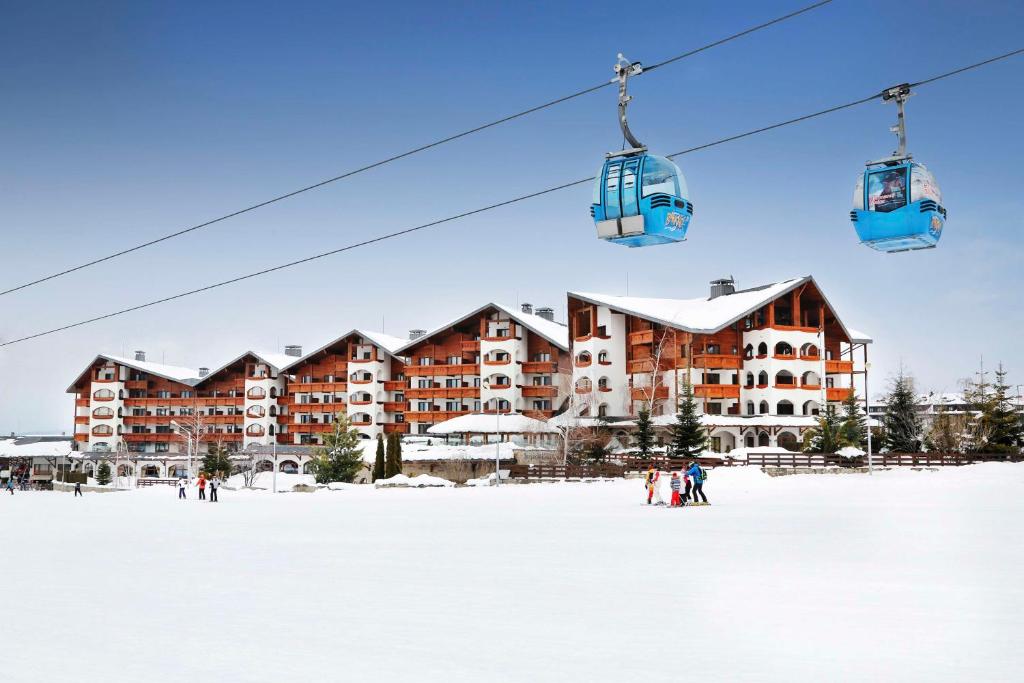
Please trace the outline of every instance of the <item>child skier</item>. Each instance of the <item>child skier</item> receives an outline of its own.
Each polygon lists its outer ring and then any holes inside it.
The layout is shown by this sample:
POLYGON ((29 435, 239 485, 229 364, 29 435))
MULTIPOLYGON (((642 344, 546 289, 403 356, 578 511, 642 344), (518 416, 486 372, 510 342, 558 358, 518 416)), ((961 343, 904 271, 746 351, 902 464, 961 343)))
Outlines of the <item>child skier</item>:
POLYGON ((685 486, 684 492, 682 497, 685 503, 690 501, 690 497, 692 485, 691 479, 687 471, 684 470, 683 475, 684 482, 685 486))
POLYGON ((198 487, 199 491, 198 496, 200 500, 206 499, 205 492, 207 481, 204 473, 200 473, 198 481, 198 487))
POLYGON ((671 491, 671 498, 670 507, 675 507, 683 505, 680 495, 681 483, 678 472, 673 472, 670 483, 671 491))
POLYGON ((648 504, 659 505, 665 505, 660 490, 660 470, 653 470, 653 474, 649 473, 648 498, 648 504))

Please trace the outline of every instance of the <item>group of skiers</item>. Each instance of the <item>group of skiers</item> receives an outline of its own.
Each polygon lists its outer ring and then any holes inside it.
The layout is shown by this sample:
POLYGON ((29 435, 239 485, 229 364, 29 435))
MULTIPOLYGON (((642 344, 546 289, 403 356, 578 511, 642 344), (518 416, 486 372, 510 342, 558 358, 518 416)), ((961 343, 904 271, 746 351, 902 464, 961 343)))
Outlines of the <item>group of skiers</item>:
MULTIPOLYGON (((672 472, 670 482, 671 495, 669 507, 681 507, 687 505, 710 505, 703 491, 703 486, 707 478, 707 474, 703 467, 695 462, 690 462, 686 469, 672 472)), ((645 489, 648 505, 665 505, 664 500, 661 494, 661 472, 651 464, 645 477, 645 489)))
POLYGON ((13 495, 16 488, 23 491, 28 491, 30 487, 30 482, 28 476, 24 475, 19 476, 11 475, 4 486, 10 495, 13 495))
MULTIPOLYGON (((207 500, 206 489, 210 490, 209 502, 218 502, 218 491, 221 485, 220 479, 215 476, 211 478, 207 478, 205 473, 201 473, 196 483, 198 490, 198 500, 207 500)), ((188 480, 183 476, 179 478, 177 483, 179 499, 187 499, 186 491, 189 484, 188 480)))

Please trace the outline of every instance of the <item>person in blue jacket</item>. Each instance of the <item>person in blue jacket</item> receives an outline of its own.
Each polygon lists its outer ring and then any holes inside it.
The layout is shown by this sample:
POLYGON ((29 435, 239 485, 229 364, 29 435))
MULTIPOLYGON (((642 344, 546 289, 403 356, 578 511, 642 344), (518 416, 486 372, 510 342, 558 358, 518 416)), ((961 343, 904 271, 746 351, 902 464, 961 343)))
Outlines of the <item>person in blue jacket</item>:
POLYGON ((709 504, 705 494, 702 489, 704 481, 703 477, 703 473, 699 465, 695 462, 691 462, 687 471, 693 482, 693 488, 692 495, 694 504, 699 504, 698 496, 702 499, 704 504, 709 504))

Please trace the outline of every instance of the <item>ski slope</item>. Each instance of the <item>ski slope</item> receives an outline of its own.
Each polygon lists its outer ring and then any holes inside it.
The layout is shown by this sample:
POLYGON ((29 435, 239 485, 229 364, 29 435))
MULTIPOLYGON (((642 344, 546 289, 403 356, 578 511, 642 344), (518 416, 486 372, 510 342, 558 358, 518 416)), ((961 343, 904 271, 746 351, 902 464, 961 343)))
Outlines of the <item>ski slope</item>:
POLYGON ((869 475, 768 477, 752 467, 713 471, 706 487, 712 506, 678 510, 645 507, 640 480, 585 484, 541 484, 495 488, 374 489, 370 486, 312 493, 222 492, 220 504, 177 500, 172 487, 106 494, 19 493, 0 496, 0 579, 6 590, 3 681, 288 681, 292 680, 463 681, 912 681, 1017 680, 1023 663, 1024 593, 1019 575, 1024 562, 1024 465, 988 464, 938 471, 891 471, 869 475))

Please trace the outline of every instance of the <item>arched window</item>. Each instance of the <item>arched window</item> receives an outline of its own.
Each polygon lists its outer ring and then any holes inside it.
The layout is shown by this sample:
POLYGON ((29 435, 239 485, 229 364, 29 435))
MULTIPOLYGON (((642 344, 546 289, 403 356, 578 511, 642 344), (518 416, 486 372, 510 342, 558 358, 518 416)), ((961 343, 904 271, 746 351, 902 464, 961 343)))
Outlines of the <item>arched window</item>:
POLYGON ((755 406, 753 401, 747 401, 746 406, 746 411, 747 415, 755 415, 755 406))
POLYGON ((592 359, 591 353, 587 351, 583 351, 576 355, 576 367, 586 367, 591 365, 592 359))
POLYGON ((778 387, 792 387, 796 385, 795 377, 789 371, 783 370, 777 373, 775 377, 775 385, 778 387))
POLYGON ((819 375, 812 371, 806 371, 801 378, 801 385, 810 388, 819 388, 821 384, 819 375))
POLYGON ((752 359, 754 355, 753 345, 749 344, 748 343, 744 349, 744 358, 748 360, 752 359))
POLYGON ((598 387, 599 391, 605 391, 603 392, 611 391, 609 386, 609 381, 607 377, 601 377, 598 381, 598 387))
POLYGON ((759 405, 759 414, 768 414, 769 410, 769 406, 767 401, 761 401, 759 405))
POLYGON ((263 426, 259 424, 250 424, 246 429, 246 435, 253 437, 263 436, 265 433, 263 426))
POLYGON ((778 434, 777 439, 777 445, 780 447, 790 451, 799 451, 796 435, 785 431, 778 434))
POLYGON ((98 425, 92 428, 92 434, 98 436, 108 436, 113 435, 113 428, 109 425, 98 425))
POLYGON ((309 475, 310 474, 314 474, 314 461, 310 460, 303 464, 302 469, 303 474, 309 475))
POLYGON ((272 418, 277 416, 277 412, 276 405, 271 404, 270 408, 269 409, 269 414, 272 418))
POLYGON ((749 448, 754 447, 756 442, 753 434, 748 434, 745 439, 745 446, 749 448))
POLYGON ((770 438, 767 432, 761 432, 758 436, 758 447, 767 447, 770 443, 770 438))
POLYGON ((102 388, 97 390, 93 394, 93 399, 101 401, 106 401, 113 400, 114 396, 114 392, 109 389, 102 388))
POLYGON ((817 359, 819 356, 819 351, 816 345, 809 343, 805 343, 800 350, 800 357, 806 359, 817 359))
POLYGON ((278 392, 276 387, 272 386, 270 389, 270 397, 273 398, 277 398, 278 392))
POLYGON ((368 405, 372 402, 373 398, 371 394, 367 392, 357 392, 350 395, 349 399, 349 403, 353 405, 368 405))
POLYGON ((790 401, 786 400, 782 400, 777 403, 777 415, 794 415, 794 405, 790 401))
POLYGON ((598 406, 598 416, 602 417, 606 417, 608 414, 608 404, 603 403, 598 406))
POLYGON ((793 356, 793 348, 789 343, 785 342, 778 342, 775 346, 775 356, 793 356))
POLYGON ((767 387, 768 383, 768 375, 766 371, 763 370, 758 373, 758 386, 764 388, 762 387, 767 387))
POLYGON ((249 417, 258 418, 262 418, 265 414, 265 408, 261 405, 252 405, 247 409, 246 413, 249 417))
POLYGON ((585 377, 581 377, 576 381, 575 386, 575 393, 590 393, 592 390, 592 382, 590 378, 585 377))
POLYGON ((819 415, 820 411, 820 406, 817 402, 812 400, 808 400, 803 404, 802 411, 803 415, 811 416, 812 415, 819 415))
POLYGON ((598 354, 598 363, 603 365, 607 365, 611 364, 608 353, 607 351, 600 351, 598 354))
POLYGON ((768 348, 766 342, 762 342, 758 345, 757 356, 759 358, 763 358, 767 356, 768 348))
POLYGON ((746 388, 753 388, 754 384, 754 377, 753 373, 748 371, 746 374, 746 378, 745 383, 746 388))
POLYGON ((491 377, 489 382, 492 389, 507 388, 511 386, 511 379, 507 376, 499 374, 491 377))
POLYGON ((270 424, 268 430, 268 432, 270 436, 274 436, 275 434, 275 426, 274 424, 270 424))
POLYGON ((298 463, 292 460, 285 460, 279 463, 279 471, 282 473, 294 474, 298 474, 299 468, 298 463))
POLYGON ((114 414, 112 409, 106 406, 102 406, 97 408, 92 411, 92 416, 97 419, 107 419, 112 418, 114 414))
POLYGON ((351 382, 356 383, 363 384, 371 382, 374 376, 369 372, 365 371, 358 371, 351 374, 349 378, 351 382))
POLYGON ((258 386, 254 386, 247 391, 247 396, 249 399, 258 400, 266 398, 266 391, 262 387, 258 386))

